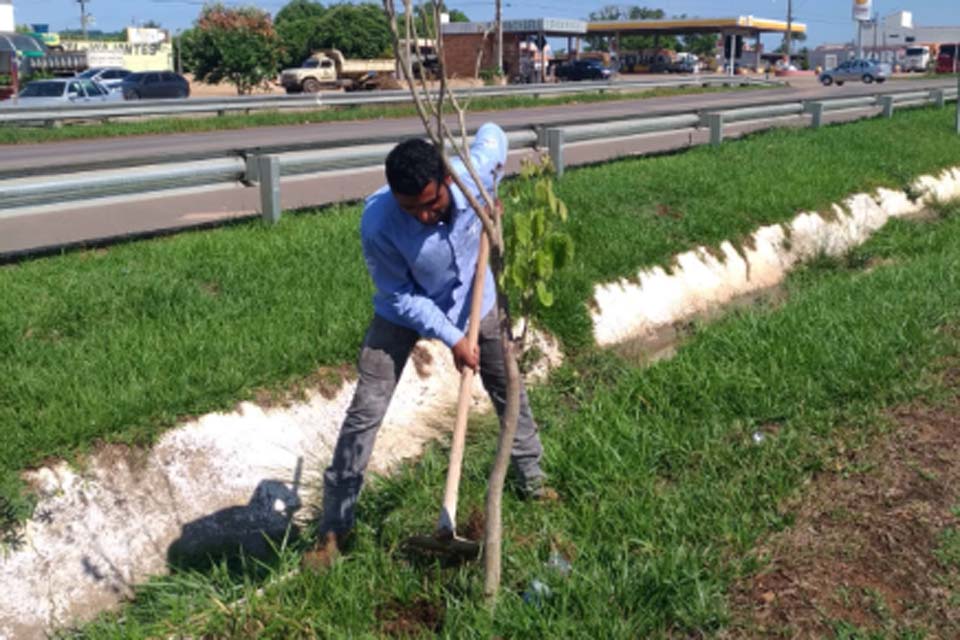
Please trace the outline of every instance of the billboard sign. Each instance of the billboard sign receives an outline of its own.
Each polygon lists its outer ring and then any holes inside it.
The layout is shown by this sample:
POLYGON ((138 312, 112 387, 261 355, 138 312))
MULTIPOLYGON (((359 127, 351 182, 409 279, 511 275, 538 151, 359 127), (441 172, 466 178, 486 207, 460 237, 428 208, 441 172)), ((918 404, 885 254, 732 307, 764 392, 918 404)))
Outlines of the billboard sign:
POLYGON ((872 0, 853 0, 853 19, 859 21, 870 21, 872 17, 872 0))

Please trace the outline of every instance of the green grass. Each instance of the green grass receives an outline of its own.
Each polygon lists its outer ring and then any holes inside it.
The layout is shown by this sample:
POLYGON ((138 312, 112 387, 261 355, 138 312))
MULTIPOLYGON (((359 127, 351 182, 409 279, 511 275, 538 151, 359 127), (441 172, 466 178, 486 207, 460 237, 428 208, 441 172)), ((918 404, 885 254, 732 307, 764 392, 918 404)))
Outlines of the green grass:
MULTIPOLYGON (((382 106, 372 105, 345 108, 331 107, 307 111, 286 112, 274 111, 206 117, 159 118, 136 122, 113 122, 71 126, 59 129, 26 127, 18 125, 0 125, 0 145, 4 145, 157 134, 190 133, 274 126, 405 117, 416 116, 416 109, 411 105, 394 105, 382 106)), ((696 87, 664 88, 618 93, 596 93, 540 98, 529 96, 477 98, 469 103, 470 111, 491 111, 573 104, 580 104, 760 89, 765 88, 760 84, 732 87, 696 87)))
MULTIPOLYGON (((19 500, 18 471, 52 456, 69 456, 101 440, 146 443, 182 417, 230 408, 260 388, 283 390, 321 367, 352 362, 371 314, 370 289, 358 242, 359 206, 336 206, 313 214, 287 215, 275 229, 251 223, 0 267, 0 362, 4 362, 0 385, 0 496, 19 500)), ((635 273, 636 268, 666 262, 679 251, 744 234, 762 224, 787 220, 799 209, 818 209, 856 190, 882 185, 903 186, 914 176, 956 163, 960 138, 943 134, 951 125, 949 111, 920 110, 900 113, 894 121, 875 120, 811 131, 774 131, 712 149, 700 148, 678 155, 623 161, 570 172, 557 184, 571 211, 571 232, 577 244, 575 266, 558 277, 556 304, 543 321, 572 351, 591 345, 587 306, 593 283, 635 273)))
MULTIPOLYGON (((299 575, 282 582, 269 581, 296 565, 298 544, 281 549, 276 563, 202 574, 183 572, 142 587, 134 604, 76 633, 83 638, 136 638, 178 635, 221 637, 380 637, 389 612, 404 607, 422 611, 426 603, 441 612, 437 635, 448 638, 577 638, 700 637, 721 630, 727 620, 727 589, 732 581, 757 569, 749 553, 759 535, 791 525, 791 514, 780 505, 830 460, 838 443, 877 434, 883 408, 922 396, 934 398, 945 391, 937 374, 945 358, 960 355, 956 332, 937 330, 960 323, 960 207, 955 206, 934 223, 895 222, 846 260, 822 261, 790 277, 782 306, 741 309, 698 331, 673 359, 642 370, 609 354, 584 352, 531 394, 546 448, 547 471, 565 499, 553 505, 526 504, 507 497, 504 589, 494 614, 480 604, 481 570, 478 566, 452 568, 409 562, 396 549, 405 535, 430 528, 442 484, 446 451, 435 445, 420 462, 376 483, 363 497, 356 542, 346 560, 325 575, 299 575), (544 566, 553 546, 570 556, 574 570, 566 577, 544 566), (533 578, 548 583, 553 596, 530 605, 521 597, 533 578), (780 428, 757 446, 750 434, 771 422, 780 428), (874 269, 861 269, 873 258, 882 258, 874 269), (247 600, 234 608, 223 605, 242 597, 247 600)), ((487 420, 473 426, 466 462, 462 514, 480 507, 494 433, 487 420)), ((854 627, 837 628, 841 637, 862 637, 854 627)), ((945 539, 944 555, 952 560, 953 539, 945 539)))

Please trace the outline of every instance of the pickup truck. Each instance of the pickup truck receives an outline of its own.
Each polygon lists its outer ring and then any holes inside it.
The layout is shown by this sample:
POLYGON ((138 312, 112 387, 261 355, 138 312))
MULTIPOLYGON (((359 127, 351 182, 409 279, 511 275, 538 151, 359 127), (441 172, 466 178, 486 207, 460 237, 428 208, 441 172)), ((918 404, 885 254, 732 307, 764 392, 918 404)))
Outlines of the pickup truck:
POLYGON ((325 88, 342 88, 349 91, 399 87, 393 76, 397 66, 393 59, 371 59, 347 60, 339 50, 329 49, 313 53, 299 68, 284 69, 281 73, 280 82, 288 93, 315 93, 325 88))

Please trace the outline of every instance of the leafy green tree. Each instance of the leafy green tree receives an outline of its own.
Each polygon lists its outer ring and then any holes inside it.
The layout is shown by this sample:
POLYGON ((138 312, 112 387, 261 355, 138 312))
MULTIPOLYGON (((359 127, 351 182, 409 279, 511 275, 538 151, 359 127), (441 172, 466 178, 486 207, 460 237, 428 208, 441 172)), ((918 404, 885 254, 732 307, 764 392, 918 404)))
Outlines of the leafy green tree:
MULTIPOLYGON (((606 5, 598 11, 590 12, 588 20, 593 21, 657 20, 667 18, 664 10, 639 6, 606 5)), ((666 49, 677 50, 679 45, 677 38, 673 36, 664 36, 629 35, 621 37, 620 50, 624 52, 645 50, 657 47, 666 49)), ((608 41, 605 37, 593 36, 586 39, 589 49, 595 51, 609 51, 608 41)))
POLYGON ((680 50, 690 52, 700 56, 711 56, 715 54, 717 46, 718 34, 691 34, 682 37, 681 46, 680 50))
MULTIPOLYGON (((436 32, 434 29, 433 19, 436 3, 431 0, 415 5, 415 11, 416 25, 418 33, 423 37, 436 37, 436 32)), ((469 22, 469 18, 462 11, 455 9, 450 11, 441 0, 440 5, 440 10, 449 14, 450 22, 469 22)))
POLYGON ((276 27, 282 48, 280 56, 280 67, 285 68, 299 66, 301 62, 311 55, 317 47, 315 43, 315 35, 319 18, 307 18, 295 20, 287 20, 283 22, 277 23, 276 27))
POLYGON ((512 308, 524 322, 519 341, 521 355, 525 350, 526 333, 531 319, 554 303, 554 294, 550 285, 555 272, 571 262, 575 245, 570 236, 561 229, 568 219, 567 206, 554 192, 554 169, 548 157, 542 157, 539 163, 524 160, 518 180, 512 182, 505 201, 510 212, 509 218, 513 231, 505 237, 504 265, 499 284, 509 295, 512 308))
POLYGON ((185 62, 192 70, 197 80, 210 84, 217 84, 225 80, 234 85, 240 95, 249 94, 254 88, 264 85, 274 76, 278 65, 281 46, 269 13, 252 6, 229 8, 219 2, 203 8, 194 28, 185 33, 181 37, 185 62))
POLYGON ((274 21, 278 31, 284 23, 296 22, 302 20, 313 20, 318 19, 324 16, 328 9, 320 3, 314 0, 292 0, 277 12, 274 21))
POLYGON ((368 3, 356 4, 341 4, 330 7, 322 18, 316 24, 316 28, 310 39, 310 43, 314 49, 335 48, 341 51, 347 58, 363 58, 392 57, 392 38, 387 19, 380 5, 368 3))

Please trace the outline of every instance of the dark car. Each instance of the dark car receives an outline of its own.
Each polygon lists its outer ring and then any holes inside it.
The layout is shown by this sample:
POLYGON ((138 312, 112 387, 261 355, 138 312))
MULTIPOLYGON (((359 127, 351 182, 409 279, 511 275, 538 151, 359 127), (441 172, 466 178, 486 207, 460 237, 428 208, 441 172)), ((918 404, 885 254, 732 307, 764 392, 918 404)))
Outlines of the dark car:
POLYGON ((597 60, 576 60, 559 66, 556 71, 556 76, 558 80, 567 80, 571 81, 588 80, 606 80, 610 78, 612 74, 610 69, 597 60))
POLYGON ((178 74, 166 71, 142 72, 133 73, 125 77, 120 85, 123 97, 127 100, 167 98, 185 98, 190 96, 190 87, 188 81, 178 74))

